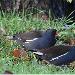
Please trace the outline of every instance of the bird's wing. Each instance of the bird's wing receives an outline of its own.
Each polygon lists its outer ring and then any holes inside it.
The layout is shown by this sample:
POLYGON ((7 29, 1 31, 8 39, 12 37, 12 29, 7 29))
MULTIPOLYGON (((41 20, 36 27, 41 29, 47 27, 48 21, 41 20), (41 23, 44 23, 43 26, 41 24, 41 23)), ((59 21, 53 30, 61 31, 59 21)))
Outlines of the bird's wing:
POLYGON ((31 32, 26 32, 18 34, 15 35, 19 36, 25 43, 25 40, 31 40, 35 38, 38 38, 42 36, 42 32, 40 31, 33 31, 31 32))

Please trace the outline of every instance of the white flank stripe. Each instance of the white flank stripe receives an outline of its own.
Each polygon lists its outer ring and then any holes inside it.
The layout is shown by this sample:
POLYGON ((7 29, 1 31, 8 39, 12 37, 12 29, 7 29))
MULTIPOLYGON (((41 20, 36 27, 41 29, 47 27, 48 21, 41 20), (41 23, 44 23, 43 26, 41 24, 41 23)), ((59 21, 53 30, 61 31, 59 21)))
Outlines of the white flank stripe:
POLYGON ((60 59, 58 58, 61 57, 67 54, 68 52, 55 58, 53 58, 49 61, 52 61, 56 59, 60 59))
POLYGON ((27 43, 31 43, 29 42, 24 42, 27 43))
POLYGON ((28 41, 34 41, 38 39, 39 38, 35 38, 31 40, 25 40, 28 41))
POLYGON ((43 53, 39 52, 33 52, 34 54, 43 55, 43 53))

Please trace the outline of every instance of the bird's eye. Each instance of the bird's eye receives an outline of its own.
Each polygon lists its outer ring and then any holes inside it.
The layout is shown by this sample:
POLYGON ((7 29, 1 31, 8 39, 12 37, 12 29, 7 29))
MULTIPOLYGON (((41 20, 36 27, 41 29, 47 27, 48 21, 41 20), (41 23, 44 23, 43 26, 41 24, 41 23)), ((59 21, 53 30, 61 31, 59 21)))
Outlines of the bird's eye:
POLYGON ((12 37, 15 38, 15 35, 12 37))

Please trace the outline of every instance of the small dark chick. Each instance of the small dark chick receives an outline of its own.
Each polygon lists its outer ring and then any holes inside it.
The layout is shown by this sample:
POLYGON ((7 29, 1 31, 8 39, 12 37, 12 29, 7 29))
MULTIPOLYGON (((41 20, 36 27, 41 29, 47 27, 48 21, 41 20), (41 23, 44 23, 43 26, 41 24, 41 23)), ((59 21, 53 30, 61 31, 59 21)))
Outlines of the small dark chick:
POLYGON ((16 40, 18 44, 19 44, 25 48, 29 50, 30 48, 30 50, 37 49, 47 48, 55 45, 56 41, 55 34, 56 36, 56 29, 48 29, 45 31, 36 31, 26 32, 18 34, 13 35, 11 38, 12 40, 16 40))

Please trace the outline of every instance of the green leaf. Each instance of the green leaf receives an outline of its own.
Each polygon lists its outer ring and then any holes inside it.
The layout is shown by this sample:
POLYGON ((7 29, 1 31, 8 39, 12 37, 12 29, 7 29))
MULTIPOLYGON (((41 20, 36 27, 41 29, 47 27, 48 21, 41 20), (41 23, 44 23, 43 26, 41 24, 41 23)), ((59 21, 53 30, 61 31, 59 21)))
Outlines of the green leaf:
POLYGON ((71 3, 72 1, 73 0, 68 0, 66 1, 71 3))

